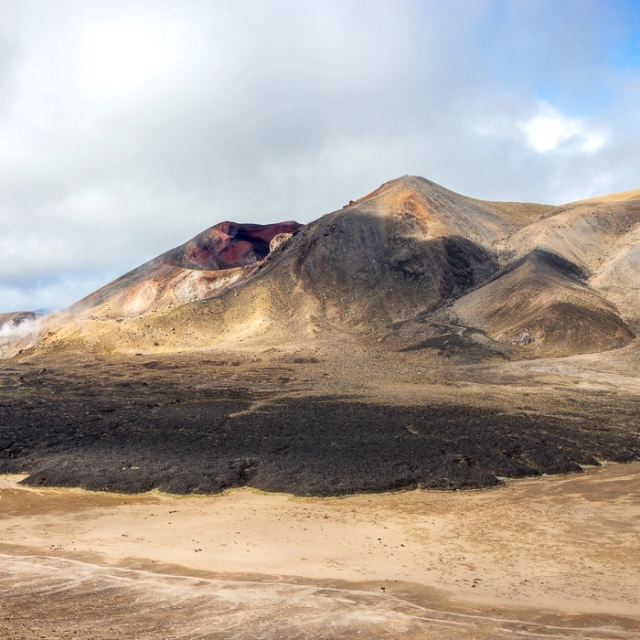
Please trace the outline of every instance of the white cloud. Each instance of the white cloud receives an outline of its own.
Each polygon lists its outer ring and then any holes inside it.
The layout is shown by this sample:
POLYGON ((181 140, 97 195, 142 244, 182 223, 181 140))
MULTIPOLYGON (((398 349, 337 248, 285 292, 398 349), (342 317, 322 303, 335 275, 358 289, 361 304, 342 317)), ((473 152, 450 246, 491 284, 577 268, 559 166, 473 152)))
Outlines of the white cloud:
POLYGON ((148 12, 134 12, 108 20, 91 21, 81 26, 76 60, 78 64, 78 79, 85 91, 94 99, 108 100, 149 90, 150 85, 158 82, 178 68, 186 60, 189 44, 177 23, 148 12))
POLYGON ((4 308, 2 312, 17 311, 34 311, 47 312, 67 307, 113 279, 119 274, 107 271, 85 274, 61 271, 53 277, 39 281, 34 281, 27 279, 13 283, 0 283, 0 300, 4 308))
POLYGON ((605 136, 600 132, 590 129, 582 118, 568 117, 553 109, 550 105, 543 103, 540 114, 532 117, 520 125, 521 129, 526 133, 528 145, 539 153, 544 153, 557 150, 567 143, 574 149, 584 153, 592 153, 600 149, 605 143, 605 136))

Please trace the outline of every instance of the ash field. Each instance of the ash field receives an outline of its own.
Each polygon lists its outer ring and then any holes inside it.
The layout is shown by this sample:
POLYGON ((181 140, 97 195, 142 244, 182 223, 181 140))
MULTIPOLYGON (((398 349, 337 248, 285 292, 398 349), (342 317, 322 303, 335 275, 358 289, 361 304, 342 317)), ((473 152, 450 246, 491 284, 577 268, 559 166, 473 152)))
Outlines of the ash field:
MULTIPOLYGON (((326 496, 405 489, 466 489, 496 486, 502 477, 519 478, 544 474, 577 473, 604 460, 627 462, 640 457, 637 406, 633 396, 572 388, 555 391, 560 398, 548 398, 535 386, 528 392, 513 391, 504 399, 522 403, 510 409, 489 396, 489 385, 472 385, 465 402, 447 400, 440 385, 404 384, 414 388, 412 398, 400 399, 398 390, 387 390, 387 398, 367 389, 350 389, 345 381, 331 379, 331 368, 321 363, 296 363, 294 358, 267 367, 236 354, 239 359, 226 364, 197 354, 186 357, 122 358, 84 362, 76 360, 22 364, 2 371, 3 388, 12 392, 0 406, 2 419, 0 472, 29 474, 26 484, 138 493, 157 489, 172 493, 211 493, 242 486, 302 496, 326 496), (318 386, 314 384, 315 375, 330 381, 318 386), (490 397, 479 404, 474 393, 490 397)), ((461 396, 459 385, 443 389, 461 396)))

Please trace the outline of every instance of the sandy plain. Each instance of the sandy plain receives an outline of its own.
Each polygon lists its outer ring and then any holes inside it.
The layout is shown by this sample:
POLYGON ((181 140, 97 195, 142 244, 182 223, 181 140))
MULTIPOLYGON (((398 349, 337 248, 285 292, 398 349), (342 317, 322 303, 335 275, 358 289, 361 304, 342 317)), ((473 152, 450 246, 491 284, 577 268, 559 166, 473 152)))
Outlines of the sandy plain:
POLYGON ((0 476, 0 637, 13 638, 380 638, 384 637, 449 638, 555 637, 608 638, 640 638, 640 463, 603 465, 584 474, 511 481, 496 489, 462 492, 410 491, 334 499, 300 498, 241 489, 215 496, 123 495, 68 489, 35 489, 18 485, 21 476, 0 476))

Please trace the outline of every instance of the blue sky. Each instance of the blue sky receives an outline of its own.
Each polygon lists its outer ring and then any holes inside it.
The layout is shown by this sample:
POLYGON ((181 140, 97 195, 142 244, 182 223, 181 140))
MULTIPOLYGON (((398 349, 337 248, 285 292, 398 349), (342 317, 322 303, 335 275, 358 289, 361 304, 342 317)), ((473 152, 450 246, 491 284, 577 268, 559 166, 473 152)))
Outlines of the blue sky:
POLYGON ((265 222, 288 219, 307 222, 403 174, 419 174, 463 194, 486 199, 560 203, 609 192, 640 188, 640 5, 639 1, 553 0, 384 0, 269 0, 93 1, 3 0, 0 23, 0 311, 63 307, 131 268, 222 220, 265 222))

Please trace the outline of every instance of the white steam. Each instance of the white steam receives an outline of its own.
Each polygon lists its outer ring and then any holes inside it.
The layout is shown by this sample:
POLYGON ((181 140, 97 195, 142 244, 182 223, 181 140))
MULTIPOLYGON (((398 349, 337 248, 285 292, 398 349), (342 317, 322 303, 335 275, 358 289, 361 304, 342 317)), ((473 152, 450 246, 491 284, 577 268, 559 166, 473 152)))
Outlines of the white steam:
POLYGON ((4 322, 0 327, 0 358, 9 357, 15 354, 17 350, 21 350, 32 345, 38 339, 43 325, 42 321, 42 317, 12 318, 4 322))
POLYGON ((3 343, 11 341, 15 339, 21 339, 29 336, 39 331, 41 324, 41 318, 24 319, 16 323, 13 319, 6 321, 0 328, 0 338, 4 338, 3 343))

